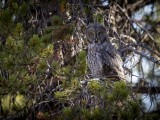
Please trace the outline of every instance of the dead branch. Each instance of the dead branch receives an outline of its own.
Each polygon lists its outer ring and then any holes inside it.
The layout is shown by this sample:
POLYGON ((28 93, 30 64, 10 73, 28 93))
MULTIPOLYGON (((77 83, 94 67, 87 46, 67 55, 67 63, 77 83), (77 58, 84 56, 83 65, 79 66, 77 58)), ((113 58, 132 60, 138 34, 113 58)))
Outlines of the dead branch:
POLYGON ((124 52, 128 50, 132 51, 137 54, 142 55, 140 56, 144 57, 149 60, 159 65, 160 65, 160 61, 153 57, 150 57, 141 52, 140 52, 136 50, 131 47, 127 47, 119 51, 124 52))
POLYGON ((160 92, 160 87, 144 87, 134 86, 136 87, 132 87, 132 91, 136 93, 140 93, 149 94, 159 94, 160 92))

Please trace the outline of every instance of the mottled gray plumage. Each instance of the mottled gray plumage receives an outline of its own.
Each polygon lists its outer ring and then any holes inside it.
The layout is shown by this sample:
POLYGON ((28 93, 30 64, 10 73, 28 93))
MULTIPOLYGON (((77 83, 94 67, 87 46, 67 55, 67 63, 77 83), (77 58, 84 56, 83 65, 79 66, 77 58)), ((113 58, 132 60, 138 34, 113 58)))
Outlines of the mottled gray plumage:
POLYGON ((88 48, 87 59, 88 65, 92 75, 97 76, 104 76, 115 75, 119 77, 117 78, 121 78, 119 79, 125 78, 124 73, 123 66, 122 68, 123 63, 121 58, 117 51, 114 47, 109 40, 109 38, 106 31, 105 27, 100 24, 96 23, 97 24, 89 24, 86 31, 86 35, 88 42, 88 48))

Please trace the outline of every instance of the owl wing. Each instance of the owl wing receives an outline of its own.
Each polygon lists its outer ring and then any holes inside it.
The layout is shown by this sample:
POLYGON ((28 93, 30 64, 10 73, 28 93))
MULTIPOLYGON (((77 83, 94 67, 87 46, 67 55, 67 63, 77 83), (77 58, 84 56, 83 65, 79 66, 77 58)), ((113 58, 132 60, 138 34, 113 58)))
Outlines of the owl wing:
POLYGON ((122 67, 123 63, 121 58, 117 51, 112 45, 111 43, 107 43, 107 45, 106 43, 101 51, 101 56, 102 60, 104 67, 103 65, 105 71, 103 72, 114 71, 119 77, 124 78, 124 71, 122 67))

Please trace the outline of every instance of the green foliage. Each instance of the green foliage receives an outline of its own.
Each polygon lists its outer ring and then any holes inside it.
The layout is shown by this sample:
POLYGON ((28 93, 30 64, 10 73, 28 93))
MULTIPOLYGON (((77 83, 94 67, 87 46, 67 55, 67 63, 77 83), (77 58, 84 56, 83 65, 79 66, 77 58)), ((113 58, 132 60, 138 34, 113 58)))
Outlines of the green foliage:
POLYGON ((98 22, 101 23, 103 23, 103 15, 99 13, 96 13, 98 14, 94 17, 96 17, 98 22))
POLYGON ((22 16, 26 16, 28 7, 27 4, 28 3, 22 2, 24 3, 20 6, 20 10, 19 14, 22 16))
POLYGON ((39 46, 40 46, 40 37, 39 39, 38 35, 33 35, 32 39, 31 37, 28 43, 29 47, 34 47, 32 48, 39 46))
MULTIPOLYGON (((113 82, 109 79, 103 81, 94 79, 88 79, 84 77, 87 72, 86 51, 82 50, 71 58, 71 63, 62 63, 65 62, 63 54, 68 52, 65 47, 72 47, 77 46, 78 41, 74 40, 75 44, 71 42, 71 36, 75 36, 75 25, 78 23, 81 27, 77 18, 75 22, 68 23, 68 19, 66 13, 70 12, 70 5, 67 0, 61 0, 58 7, 52 6, 59 9, 55 15, 51 10, 47 8, 48 3, 57 1, 47 1, 47 4, 43 1, 20 1, 12 0, 5 3, 6 6, 0 10, 0 37, 3 35, 6 41, 4 45, 0 39, 0 105, 4 114, 0 112, 0 118, 4 116, 12 119, 12 116, 17 116, 17 114, 21 114, 24 119, 30 119, 35 112, 35 117, 37 117, 37 113, 41 113, 48 118, 50 116, 58 113, 57 119, 68 120, 99 120, 114 119, 115 116, 119 119, 140 119, 142 115, 138 105, 130 96, 130 91, 127 84, 123 82, 113 82), (48 67, 49 63, 51 67, 51 74, 48 78, 46 71, 48 67), (59 41, 62 42, 58 47, 58 51, 54 44, 59 41), (9 76, 2 75, 3 69, 9 76), (84 84, 80 83, 84 80, 88 81, 84 84), (48 106, 49 110, 43 110, 48 106), (45 6, 48 11, 40 11, 45 10, 45 6), (43 25, 46 21, 47 26, 43 25), (52 15, 47 13, 51 11, 52 15), (45 106, 42 106, 44 102, 45 106), (50 109, 54 108, 54 110, 50 109)), ((103 12, 100 10, 93 15, 97 22, 103 22, 104 19, 103 12)), ((84 0, 85 5, 83 12, 85 12, 87 17, 91 14, 93 14, 91 9, 87 6, 91 2, 88 0, 84 0)), ((158 115, 145 116, 144 119, 158 119, 158 115)), ((156 43, 159 43, 159 39, 157 35, 156 43)), ((74 8, 79 4, 75 4, 74 8)), ((77 14, 82 13, 78 11, 77 14)), ((81 18, 81 15, 77 16, 81 18)), ((79 10, 78 6, 76 9, 79 10)))
POLYGON ((68 74, 68 77, 71 73, 71 66, 67 66, 62 68, 62 73, 67 76, 68 74))
POLYGON ((74 89, 81 87, 79 85, 79 81, 76 79, 71 79, 71 85, 73 86, 70 86, 74 89))
POLYGON ((40 72, 44 72, 47 67, 47 64, 45 59, 41 59, 38 64, 37 66, 37 70, 40 72))
POLYGON ((47 32, 45 35, 41 37, 43 43, 47 44, 51 39, 51 34, 47 34, 47 32))
MULTIPOLYGON (((53 60, 51 64, 51 67, 54 68, 54 71, 57 72, 57 75, 59 71, 58 70, 60 69, 60 65, 58 61, 53 60)), ((63 69, 63 68, 62 67, 62 69, 63 69)))
POLYGON ((53 15, 51 22, 53 26, 57 26, 62 25, 62 21, 60 17, 56 15, 54 17, 53 15))
POLYGON ((65 120, 70 120, 74 119, 77 120, 81 119, 86 120, 102 120, 107 119, 107 116, 105 114, 101 109, 96 108, 91 111, 93 112, 90 112, 86 109, 82 109, 78 107, 77 108, 73 108, 65 107, 63 110, 63 118, 60 119, 65 120))
POLYGON ((60 91, 55 92, 55 98, 60 99, 61 99, 68 96, 71 92, 72 91, 68 89, 64 89, 66 90, 60 92, 60 91))
POLYGON ((115 82, 114 85, 113 92, 112 96, 117 98, 114 98, 120 100, 124 100, 128 97, 129 91, 127 89, 126 83, 124 82, 115 82))
POLYGON ((23 32, 23 27, 22 23, 17 23, 13 31, 13 34, 15 38, 16 36, 19 40, 20 38, 23 39, 21 37, 24 31, 23 32))
POLYGON ((63 114, 65 117, 61 119, 68 120, 73 120, 74 118, 73 110, 71 108, 67 107, 66 106, 63 110, 63 114))
POLYGON ((159 115, 155 113, 151 114, 149 114, 144 117, 143 119, 146 120, 159 120, 159 115))
POLYGON ((1 99, 2 105, 2 109, 4 113, 9 115, 10 114, 14 114, 15 110, 17 111, 21 110, 25 107, 26 103, 26 97, 25 99, 24 95, 18 94, 14 96, 13 95, 9 95, 5 96, 2 98, 1 99))
MULTIPOLYGON (((5 75, 4 77, 0 75, 1 80, 0 81, 0 85, 2 85, 0 88, 0 99, 2 103, 3 110, 5 114, 12 115, 10 114, 15 115, 16 112, 20 111, 19 115, 25 111, 25 107, 30 105, 26 102, 26 96, 27 92, 31 87, 36 85, 37 77, 39 77, 34 74, 40 75, 44 73, 47 67, 47 59, 54 53, 53 46, 50 41, 46 41, 46 43, 44 44, 41 37, 38 36, 40 35, 34 34, 32 35, 26 40, 24 28, 24 24, 22 22, 14 23, 13 25, 12 14, 8 9, 1 12, 0 17, 0 26, 2 26, 0 29, 0 35, 5 35, 6 39, 6 45, 2 47, 2 51, 0 53, 0 68, 2 68, 6 71, 9 76, 6 81, 5 75), (17 93, 22 93, 20 94, 15 94, 17 93), (3 31, 1 32, 2 27, 3 31)), ((13 3, 12 6, 13 9, 19 9, 17 5, 19 5, 13 3)), ((21 9, 27 5, 23 4, 20 8, 21 9)), ((14 14, 17 15, 19 14, 14 14)))
POLYGON ((76 78, 72 78, 74 79, 71 79, 71 81, 67 81, 63 80, 62 83, 63 81, 62 87, 63 85, 64 90, 55 92, 55 98, 59 100, 60 101, 62 102, 60 103, 66 103, 70 100, 68 99, 75 99, 75 95, 77 94, 78 90, 80 87, 79 83, 76 78))
POLYGON ((49 44, 46 48, 42 50, 41 57, 44 58, 49 57, 47 56, 53 55, 53 51, 54 53, 53 48, 53 44, 49 44))
POLYGON ((126 83, 122 82, 116 82, 112 84, 112 82, 110 81, 100 81, 102 82, 93 79, 89 82, 88 83, 86 87, 85 86, 81 91, 81 87, 79 85, 78 81, 75 80, 77 79, 73 79, 67 87, 62 91, 59 91, 55 93, 55 97, 61 101, 61 103, 68 104, 69 106, 72 102, 71 107, 69 107, 65 108, 63 112, 63 118, 60 119, 74 119, 72 118, 76 113, 76 117, 73 118, 76 120, 82 119, 89 120, 97 120, 114 119, 114 115, 115 116, 121 119, 135 119, 140 118, 141 114, 142 114, 139 107, 137 103, 134 102, 129 94, 130 93, 126 83), (79 94, 83 91, 85 91, 83 89, 87 89, 88 93, 80 94, 83 96, 79 97, 79 94))
POLYGON ((0 15, 0 19, 1 25, 4 24, 5 25, 11 23, 12 19, 12 14, 10 10, 9 9, 5 9, 7 10, 2 11, 0 15))
POLYGON ((92 120, 102 120, 106 119, 105 113, 103 109, 95 108, 93 111, 92 116, 92 120))
POLYGON ((66 25, 56 26, 57 25, 53 26, 50 30, 49 28, 49 32, 52 28, 52 37, 57 40, 57 39, 61 39, 66 41, 70 39, 71 38, 69 38, 71 34, 73 31, 73 26, 70 24, 64 24, 66 25))
POLYGON ((103 89, 101 84, 97 81, 91 81, 88 86, 89 90, 93 91, 94 92, 99 92, 103 89))
POLYGON ((11 5, 12 9, 16 11, 17 11, 18 7, 18 4, 13 2, 11 5))
POLYGON ((86 52, 83 50, 78 54, 75 65, 76 67, 75 74, 74 72, 75 76, 80 76, 86 73, 87 69, 86 56, 86 52))

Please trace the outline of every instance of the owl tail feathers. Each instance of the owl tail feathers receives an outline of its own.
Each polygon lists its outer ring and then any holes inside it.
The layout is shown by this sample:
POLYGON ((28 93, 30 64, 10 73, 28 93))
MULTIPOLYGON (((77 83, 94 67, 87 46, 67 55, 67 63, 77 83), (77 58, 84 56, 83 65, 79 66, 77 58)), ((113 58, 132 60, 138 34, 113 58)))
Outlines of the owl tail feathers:
POLYGON ((126 77, 123 72, 119 72, 117 73, 111 74, 106 77, 108 78, 112 78, 112 81, 122 81, 126 82, 126 77))
POLYGON ((113 74, 115 75, 111 74, 113 75, 107 75, 106 78, 110 78, 108 79, 114 82, 115 81, 122 81, 126 82, 126 79, 124 75, 118 75, 120 74, 117 75, 113 74))
POLYGON ((126 82, 126 75, 125 77, 124 73, 120 72, 122 73, 118 73, 119 80, 122 81, 126 82))

